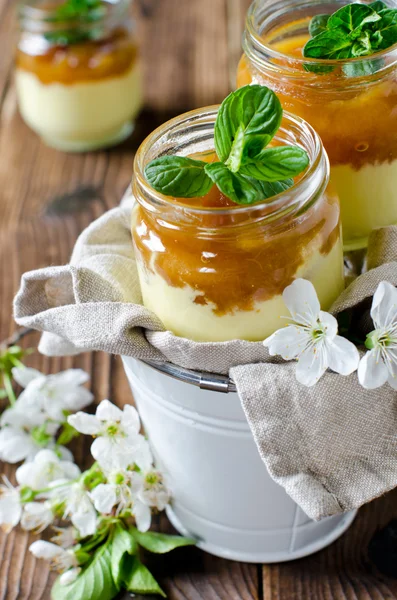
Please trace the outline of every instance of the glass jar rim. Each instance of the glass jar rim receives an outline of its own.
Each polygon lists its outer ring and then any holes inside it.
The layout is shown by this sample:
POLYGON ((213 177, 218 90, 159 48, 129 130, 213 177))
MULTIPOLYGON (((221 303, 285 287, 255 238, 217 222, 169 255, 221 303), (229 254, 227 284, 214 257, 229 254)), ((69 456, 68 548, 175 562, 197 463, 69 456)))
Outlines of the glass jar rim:
POLYGON ((103 14, 93 21, 78 17, 65 20, 55 20, 57 10, 64 2, 60 1, 49 7, 40 7, 41 0, 21 0, 18 5, 17 11, 18 17, 24 28, 39 32, 43 26, 59 26, 71 28, 82 25, 93 26, 101 22, 118 17, 123 14, 128 8, 133 0, 101 0, 101 3, 106 9, 103 14))
POLYGON ((329 160, 319 136, 313 128, 305 121, 299 117, 284 111, 282 124, 278 132, 288 132, 288 125, 296 128, 307 140, 307 144, 305 148, 309 155, 310 163, 303 175, 293 186, 267 200, 248 205, 235 205, 231 207, 195 207, 182 202, 177 202, 172 198, 154 190, 148 182, 144 173, 145 165, 145 158, 152 147, 161 144, 161 137, 169 141, 169 136, 173 130, 182 129, 188 130, 188 126, 202 118, 208 118, 214 125, 220 105, 212 105, 212 106, 196 109, 180 115, 164 123, 147 136, 138 149, 134 160, 133 189, 137 188, 157 206, 184 210, 187 213, 198 216, 211 214, 224 215, 232 215, 262 211, 265 207, 272 209, 271 216, 277 217, 278 213, 285 214, 285 210, 296 206, 296 199, 300 197, 306 199, 299 206, 306 204, 307 200, 307 191, 309 184, 317 179, 321 180, 316 187, 316 193, 322 193, 329 181, 329 160), (319 168, 324 167, 324 174, 318 178, 319 168))
MULTIPOLYGON (((318 74, 302 68, 303 65, 339 67, 349 64, 361 65, 364 67, 373 61, 386 58, 393 60, 370 75, 356 76, 361 79, 389 71, 397 65, 397 43, 391 47, 368 56, 345 59, 320 59, 291 56, 277 50, 265 42, 262 37, 264 27, 271 22, 277 12, 275 2, 270 3, 260 31, 256 23, 256 15, 265 4, 264 0, 253 0, 248 10, 245 23, 245 29, 243 39, 243 48, 245 53, 251 61, 267 68, 271 65, 269 58, 276 61, 274 65, 275 70, 294 75, 298 75, 307 79, 314 78, 318 81, 318 74)), ((317 7, 328 4, 340 3, 341 6, 346 5, 346 1, 329 0, 313 2, 312 0, 293 0, 289 3, 283 0, 282 4, 286 13, 289 8, 289 4, 294 7, 309 8, 317 7)), ((326 74, 322 73, 322 81, 327 79, 326 74)))

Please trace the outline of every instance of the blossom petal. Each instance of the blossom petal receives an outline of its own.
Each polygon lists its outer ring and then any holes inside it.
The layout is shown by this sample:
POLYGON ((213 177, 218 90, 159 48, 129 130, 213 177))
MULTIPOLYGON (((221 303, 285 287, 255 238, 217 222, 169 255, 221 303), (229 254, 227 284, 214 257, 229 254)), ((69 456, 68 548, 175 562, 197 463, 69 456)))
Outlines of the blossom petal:
POLYGON ((338 330, 338 324, 337 320, 334 316, 329 313, 320 310, 319 316, 319 320, 321 324, 325 328, 326 334, 327 339, 331 340, 334 339, 337 334, 338 330))
POLYGON ((62 390, 75 386, 79 386, 87 382, 90 378, 88 373, 81 369, 69 369, 64 371, 47 377, 52 383, 62 390))
POLYGON ((330 369, 342 375, 349 375, 357 370, 360 359, 359 353, 355 345, 348 340, 340 336, 336 336, 332 341, 327 342, 328 365, 330 369))
POLYGON ((63 473, 65 477, 71 480, 76 479, 81 473, 81 471, 79 467, 74 463, 68 460, 62 460, 60 463, 63 473))
POLYGON ((99 462, 100 465, 112 465, 115 457, 113 455, 113 448, 114 444, 110 441, 110 439, 104 436, 102 436, 95 439, 91 446, 91 453, 94 459, 99 462))
POLYGON ((81 567, 74 567, 61 574, 59 581, 60 585, 63 586, 69 585, 75 581, 79 575, 81 571, 81 567))
POLYGON ((149 507, 139 500, 137 498, 134 502, 133 512, 138 530, 142 532, 146 532, 150 528, 151 522, 151 511, 149 507))
POLYGON ((106 421, 117 422, 121 421, 123 416, 123 412, 116 406, 108 400, 103 400, 98 406, 96 413, 96 417, 101 421, 106 421))
POLYGON ((55 558, 64 554, 65 550, 61 547, 53 543, 41 540, 39 540, 32 543, 29 548, 30 552, 37 558, 41 558, 47 560, 51 560, 55 558))
POLYGON ((397 321, 397 289, 391 284, 389 282, 383 281, 378 286, 373 297, 371 312, 371 317, 375 325, 375 328, 387 327, 392 323, 397 321))
POLYGON ((312 324, 318 317, 320 310, 320 305, 315 288, 311 282, 303 279, 296 279, 292 284, 285 288, 283 295, 283 299, 294 320, 299 323, 308 324, 312 324))
POLYGON ((97 511, 104 514, 109 514, 112 510, 113 506, 116 504, 117 500, 116 492, 114 486, 107 484, 100 484, 94 488, 90 494, 92 500, 97 511))
POLYGON ((94 507, 92 505, 92 510, 88 510, 80 512, 73 513, 71 516, 71 521, 75 528, 79 531, 80 537, 84 538, 95 533, 97 526, 97 515, 94 507))
POLYGON ((14 379, 21 387, 25 388, 34 380, 38 378, 44 378, 45 376, 39 371, 35 369, 26 367, 14 367, 12 370, 12 375, 14 379))
POLYGON ((310 338, 302 326, 291 325, 277 331, 263 342, 264 346, 268 347, 270 356, 280 355, 285 360, 290 360, 295 358, 303 352, 310 338))
POLYGON ((321 345, 319 344, 306 349, 299 358, 296 370, 296 379, 302 384, 308 387, 314 386, 324 373, 328 366, 326 353, 321 345))
POLYGON ((81 433, 88 435, 94 435, 100 432, 101 426, 101 422, 96 416, 87 414, 83 412, 77 412, 77 413, 68 417, 68 423, 81 433))
POLYGON ((0 432, 0 460, 14 464, 34 455, 39 449, 29 434, 21 430, 16 429, 12 427, 5 427, 0 432))
POLYGON ((359 382, 365 389, 375 389, 385 384, 388 379, 388 370, 379 353, 376 349, 373 349, 368 352, 365 355, 360 361, 358 368, 358 376, 359 382))
POLYGON ((146 472, 152 467, 153 459, 152 453, 148 441, 141 434, 132 448, 130 456, 130 462, 136 464, 141 470, 146 472))
POLYGON ((20 501, 19 492, 16 490, 7 490, 0 494, 0 526, 7 532, 9 531, 19 523, 22 513, 22 507, 20 501))
POLYGON ((139 433, 140 429, 140 420, 138 412, 133 406, 127 404, 124 407, 122 416, 121 421, 122 426, 125 431, 131 431, 135 433, 139 433))
POLYGON ((47 503, 32 502, 24 505, 24 509, 21 520, 21 527, 28 531, 34 530, 37 532, 41 532, 53 522, 54 516, 49 504, 47 503))

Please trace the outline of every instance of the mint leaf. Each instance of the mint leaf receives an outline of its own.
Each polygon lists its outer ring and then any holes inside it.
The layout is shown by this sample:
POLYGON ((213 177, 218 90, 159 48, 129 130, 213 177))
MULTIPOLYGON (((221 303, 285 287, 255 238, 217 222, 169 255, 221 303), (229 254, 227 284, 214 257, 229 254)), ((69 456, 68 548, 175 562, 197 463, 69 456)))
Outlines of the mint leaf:
POLYGON ((372 23, 380 20, 381 17, 368 5, 355 3, 342 7, 329 17, 327 24, 327 28, 330 30, 335 29, 342 29, 348 33, 352 32, 368 23, 372 23))
POLYGON ((65 586, 61 585, 58 578, 53 587, 51 593, 52 600, 112 600, 117 594, 119 590, 114 582, 111 571, 111 555, 109 542, 107 542, 99 548, 90 562, 83 569, 79 576, 72 584, 65 586))
POLYGON ((385 9, 388 9, 388 7, 385 3, 380 0, 376 0, 376 1, 369 4, 368 6, 374 10, 374 11, 379 13, 381 11, 385 9))
POLYGON ((309 24, 309 33, 311 37, 315 37, 317 35, 327 30, 327 25, 330 15, 328 14, 321 14, 314 16, 311 20, 309 24))
POLYGON ((212 186, 212 182, 205 172, 205 167, 207 163, 186 157, 176 156, 164 156, 150 162, 145 169, 145 175, 148 182, 156 191, 169 196, 188 198, 200 197, 206 195, 210 190, 212 186))
POLYGON ((282 117, 282 109, 281 104, 275 93, 265 86, 255 85, 249 85, 232 92, 222 103, 217 116, 214 135, 215 149, 220 161, 225 163, 230 156, 237 133, 241 136, 241 131, 244 131, 244 152, 253 156, 260 152, 271 140, 280 126, 282 117))
POLYGON ((351 53, 352 43, 348 37, 342 31, 335 29, 337 30, 328 30, 320 34, 307 42, 303 49, 304 57, 330 59, 347 58, 351 57, 351 53))
MULTIPOLYGON (((128 591, 137 594, 157 594, 166 597, 166 595, 150 572, 140 561, 137 557, 128 557, 123 566, 123 586, 128 591)), ((75 600, 81 600, 76 598, 75 600)))
POLYGON ((121 586, 122 580, 122 572, 124 560, 127 555, 132 555, 136 554, 138 547, 132 532, 126 530, 121 524, 117 524, 113 532, 111 540, 111 569, 114 582, 119 586, 121 586))
POLYGON ((380 12, 381 19, 377 25, 377 32, 379 36, 377 44, 377 49, 381 50, 389 47, 393 45, 397 42, 397 9, 390 9, 380 12))
POLYGON ((309 165, 309 158, 306 152, 299 147, 281 146, 280 147, 268 148, 264 150, 248 163, 241 166, 240 174, 255 178, 259 180, 273 182, 295 177, 303 171, 309 165))
POLYGON ((135 528, 132 528, 131 532, 138 544, 150 552, 160 554, 167 553, 179 547, 195 545, 197 542, 193 539, 180 536, 161 534, 163 533, 149 532, 142 533, 135 528))
POLYGON ((370 60, 355 62, 348 63, 344 64, 342 68, 344 72, 347 77, 361 77, 370 75, 374 73, 382 67, 383 61, 380 59, 373 59, 375 60, 370 60))
POLYGON ((245 137, 244 130, 244 126, 241 124, 236 133, 228 159, 225 163, 232 172, 238 172, 240 168, 245 146, 244 147, 245 137))
POLYGON ((232 173, 222 162, 207 164, 206 171, 213 181, 216 184, 223 194, 238 204, 248 205, 265 200, 284 191, 293 185, 293 180, 289 180, 278 182, 266 182, 242 175, 238 173, 232 173))

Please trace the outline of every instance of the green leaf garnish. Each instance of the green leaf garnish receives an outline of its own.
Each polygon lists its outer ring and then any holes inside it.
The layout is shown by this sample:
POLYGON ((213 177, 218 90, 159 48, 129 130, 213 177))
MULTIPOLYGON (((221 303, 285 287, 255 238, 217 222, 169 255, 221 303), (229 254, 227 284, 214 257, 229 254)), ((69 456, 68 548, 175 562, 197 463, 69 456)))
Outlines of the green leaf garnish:
POLYGON ((313 17, 310 22, 309 27, 309 32, 311 37, 314 37, 327 30, 327 25, 330 15, 326 14, 320 14, 313 17))
POLYGON ((176 156, 166 156, 154 160, 145 168, 145 175, 150 185, 155 189, 166 195, 178 197, 190 198, 203 196, 208 193, 212 186, 212 183, 205 171, 205 167, 207 163, 186 157, 176 156))
MULTIPOLYGON (((365 57, 390 47, 397 43, 397 9, 390 9, 383 1, 377 0, 368 5, 355 3, 344 6, 331 15, 316 15, 309 24, 309 32, 312 37, 306 44, 303 50, 303 56, 309 58, 335 60, 365 57)), ((383 64, 376 60, 367 62, 364 66, 359 63, 353 63, 343 66, 344 73, 349 77, 357 77, 374 73, 383 64)), ((335 68, 329 65, 325 66, 311 64, 304 64, 305 70, 320 73, 328 73, 335 68)))
POLYGON ((298 147, 278 146, 280 147, 266 148, 249 162, 243 165, 240 169, 241 174, 263 181, 274 182, 297 176, 308 166, 309 162, 308 156, 306 152, 298 147))
POLYGON ((106 14, 105 3, 101 0, 66 0, 63 4, 59 5, 51 16, 47 17, 46 21, 56 24, 61 24, 61 28, 44 34, 45 39, 53 44, 62 45, 69 45, 83 42, 98 39, 103 35, 103 28, 97 27, 90 27, 89 25, 103 19, 106 14))
POLYGON ((265 148, 273 138, 280 126, 283 112, 280 102, 275 93, 265 86, 253 85, 243 87, 229 95, 222 103, 218 112, 214 133, 214 143, 219 162, 211 163, 180 156, 164 156, 150 162, 145 169, 145 175, 148 182, 155 190, 166 195, 181 198, 203 197, 215 183, 220 191, 234 202, 240 204, 251 204, 265 200, 284 191, 293 185, 293 178, 302 172, 309 163, 308 155, 303 149, 293 146, 283 146, 272 148, 265 148))

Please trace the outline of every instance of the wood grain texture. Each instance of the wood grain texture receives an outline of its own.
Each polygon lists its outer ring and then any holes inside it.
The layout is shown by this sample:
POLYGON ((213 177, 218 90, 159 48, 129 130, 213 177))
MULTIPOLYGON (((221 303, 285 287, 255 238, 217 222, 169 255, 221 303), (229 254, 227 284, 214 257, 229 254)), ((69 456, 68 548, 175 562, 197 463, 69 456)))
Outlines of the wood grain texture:
MULTIPOLYGON (((12 76, 12 49, 16 35, 13 0, 0 0, 0 33, 3 52, 0 59, 0 341, 8 337, 16 330, 11 315, 12 300, 23 272, 50 264, 66 263, 78 235, 89 222, 118 203, 131 178, 134 153, 145 135, 168 118, 186 110, 220 101, 234 84, 235 67, 240 56, 240 41, 248 0, 138 0, 134 7, 144 69, 146 104, 132 137, 120 147, 110 151, 69 156, 46 148, 22 122, 18 114, 12 76)), ((245 565, 212 557, 193 548, 180 550, 165 557, 146 556, 148 564, 171 600, 368 600, 397 599, 397 581, 381 575, 367 558, 367 546, 375 530, 397 515, 397 494, 393 493, 362 509, 355 523, 346 535, 326 550, 294 563, 266 566, 245 565)), ((29 545, 35 538, 17 529, 7 536, 0 533, 0 600, 49 600, 53 578, 44 562, 36 561, 28 551, 29 545)), ((107 397, 121 406, 132 399, 120 359, 99 353, 69 358, 47 358, 36 353, 29 357, 29 365, 48 373, 79 366, 90 373, 92 389, 97 401, 107 397)), ((75 440, 72 447, 80 466, 89 464, 89 438, 75 440)), ((156 518, 156 527, 162 531, 173 531, 165 516, 156 518)), ((34 334, 22 339, 24 347, 37 346, 39 336, 34 334)), ((4 464, 1 469, 13 482, 15 468, 4 464)), ((121 594, 120 599, 129 598, 130 594, 121 594)))

